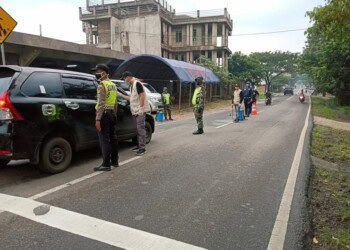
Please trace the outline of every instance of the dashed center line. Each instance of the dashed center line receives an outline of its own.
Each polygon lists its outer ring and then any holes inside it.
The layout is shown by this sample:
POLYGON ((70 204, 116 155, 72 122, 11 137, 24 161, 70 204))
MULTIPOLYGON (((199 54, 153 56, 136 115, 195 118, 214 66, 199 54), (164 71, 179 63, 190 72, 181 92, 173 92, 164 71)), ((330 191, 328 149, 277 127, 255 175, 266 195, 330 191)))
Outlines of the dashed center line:
POLYGON ((219 129, 229 125, 233 123, 232 121, 226 124, 224 124, 220 126, 216 127, 216 129, 219 129))

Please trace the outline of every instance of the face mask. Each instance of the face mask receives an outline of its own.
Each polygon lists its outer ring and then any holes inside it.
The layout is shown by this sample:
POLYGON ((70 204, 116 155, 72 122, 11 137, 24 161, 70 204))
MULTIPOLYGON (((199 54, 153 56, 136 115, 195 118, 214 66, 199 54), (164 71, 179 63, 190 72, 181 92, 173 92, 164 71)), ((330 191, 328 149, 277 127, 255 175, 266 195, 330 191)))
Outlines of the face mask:
POLYGON ((97 80, 100 80, 102 76, 102 73, 96 73, 95 76, 97 80))

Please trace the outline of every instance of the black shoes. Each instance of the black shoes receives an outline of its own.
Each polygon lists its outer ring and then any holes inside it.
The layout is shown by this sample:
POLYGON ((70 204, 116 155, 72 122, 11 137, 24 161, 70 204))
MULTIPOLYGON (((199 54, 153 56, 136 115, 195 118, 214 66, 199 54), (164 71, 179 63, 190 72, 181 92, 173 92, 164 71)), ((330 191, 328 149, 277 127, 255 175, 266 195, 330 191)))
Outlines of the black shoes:
POLYGON ((132 149, 133 152, 138 152, 139 151, 139 147, 138 146, 132 149))
POLYGON ((116 163, 112 163, 111 166, 115 168, 118 168, 119 167, 119 163, 118 162, 116 163))
POLYGON ((193 132, 193 135, 199 135, 204 133, 203 129, 198 129, 197 131, 193 132))
POLYGON ((103 165, 96 167, 95 166, 94 171, 111 171, 111 167, 110 166, 106 166, 103 165))
POLYGON ((146 153, 146 149, 139 149, 136 154, 137 156, 141 156, 145 154, 146 153))

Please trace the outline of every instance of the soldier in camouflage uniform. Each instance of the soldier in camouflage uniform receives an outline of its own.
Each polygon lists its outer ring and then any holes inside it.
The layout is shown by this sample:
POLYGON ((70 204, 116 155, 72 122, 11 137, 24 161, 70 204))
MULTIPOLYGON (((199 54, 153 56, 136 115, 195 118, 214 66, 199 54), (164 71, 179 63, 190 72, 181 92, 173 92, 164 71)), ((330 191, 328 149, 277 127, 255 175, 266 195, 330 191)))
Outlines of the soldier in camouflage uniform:
POLYGON ((204 101, 205 95, 205 89, 204 84, 203 77, 197 77, 195 80, 197 86, 194 93, 192 100, 192 104, 194 105, 194 115, 196 119, 198 127, 198 130, 193 133, 195 135, 203 134, 204 133, 203 128, 203 119, 204 105, 205 99, 204 101))
POLYGON ((163 88, 162 99, 164 107, 164 114, 165 120, 168 120, 168 114, 169 116, 169 120, 171 121, 173 120, 171 114, 171 97, 170 93, 168 93, 167 87, 165 87, 163 88))

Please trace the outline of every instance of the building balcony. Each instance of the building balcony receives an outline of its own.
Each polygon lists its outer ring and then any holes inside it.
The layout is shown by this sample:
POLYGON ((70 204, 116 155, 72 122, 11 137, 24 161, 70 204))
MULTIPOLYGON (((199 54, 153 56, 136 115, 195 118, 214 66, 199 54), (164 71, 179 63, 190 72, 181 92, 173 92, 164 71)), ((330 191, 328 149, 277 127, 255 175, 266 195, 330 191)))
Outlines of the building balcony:
POLYGON ((191 12, 177 13, 170 13, 162 8, 160 12, 162 17, 168 20, 171 24, 176 25, 198 24, 203 23, 203 24, 208 23, 227 23, 228 26, 230 30, 232 30, 233 24, 231 17, 226 8, 225 9, 207 10, 199 10, 191 12))
POLYGON ((232 51, 230 50, 228 46, 220 46, 220 47, 212 45, 192 45, 174 46, 170 46, 166 44, 163 44, 161 45, 162 49, 166 50, 172 53, 188 52, 197 51, 216 51, 223 50, 230 54, 232 54, 232 51))

